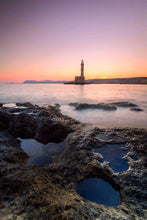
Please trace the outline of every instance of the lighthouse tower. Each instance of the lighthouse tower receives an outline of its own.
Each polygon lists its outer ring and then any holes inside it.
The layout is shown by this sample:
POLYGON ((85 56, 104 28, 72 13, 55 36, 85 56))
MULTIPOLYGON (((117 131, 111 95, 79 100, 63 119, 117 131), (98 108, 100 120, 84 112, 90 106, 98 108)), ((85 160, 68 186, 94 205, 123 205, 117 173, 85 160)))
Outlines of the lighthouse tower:
POLYGON ((84 77, 84 61, 82 59, 81 64, 81 77, 84 77))
POLYGON ((81 64, 81 76, 76 76, 75 79, 75 83, 80 84, 81 84, 85 83, 84 70, 84 62, 82 59, 81 64))

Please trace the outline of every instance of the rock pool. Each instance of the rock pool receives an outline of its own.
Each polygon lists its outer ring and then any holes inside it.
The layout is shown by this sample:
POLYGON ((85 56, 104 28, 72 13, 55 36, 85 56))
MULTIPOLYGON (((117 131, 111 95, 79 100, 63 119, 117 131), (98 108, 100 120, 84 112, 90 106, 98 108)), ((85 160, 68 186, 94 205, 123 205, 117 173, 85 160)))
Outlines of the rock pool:
POLYGON ((127 153, 123 150, 121 149, 126 145, 122 144, 106 144, 105 146, 98 148, 94 149, 94 153, 95 152, 102 154, 103 157, 105 161, 109 161, 110 162, 110 166, 114 172, 120 172, 128 170, 129 166, 127 162, 122 159, 122 157, 127 153))
POLYGON ((77 191, 83 198, 99 204, 102 204, 108 206, 118 206, 120 203, 120 197, 119 192, 115 191, 111 185, 107 182, 102 179, 96 178, 89 178, 77 184, 77 191))
POLYGON ((55 143, 51 142, 47 144, 43 144, 39 142, 38 142, 34 139, 24 139, 18 138, 21 142, 21 148, 25 151, 23 152, 27 153, 30 158, 28 159, 27 164, 33 164, 44 167, 45 166, 49 164, 53 161, 53 157, 56 156, 60 155, 64 150, 66 148, 68 139, 76 132, 73 132, 69 134, 65 140, 59 143, 55 143))

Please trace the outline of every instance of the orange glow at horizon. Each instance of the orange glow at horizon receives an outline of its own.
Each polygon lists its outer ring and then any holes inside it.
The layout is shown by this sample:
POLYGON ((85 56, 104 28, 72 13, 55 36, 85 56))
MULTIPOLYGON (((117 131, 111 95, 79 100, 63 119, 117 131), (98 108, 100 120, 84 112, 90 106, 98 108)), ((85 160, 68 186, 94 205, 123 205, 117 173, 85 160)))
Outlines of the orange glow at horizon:
MULTIPOLYGON (((38 63, 31 62, 27 65, 23 66, 17 64, 17 66, 14 65, 12 69, 10 65, 9 68, 1 70, 0 75, 0 82, 22 82, 26 80, 34 80, 38 81, 45 80, 59 80, 72 81, 76 75, 80 75, 80 58, 78 63, 78 60, 69 62, 69 57, 67 63, 65 59, 59 62, 58 61, 54 62, 50 62, 46 61, 38 63)), ((144 62, 138 62, 138 66, 129 65, 129 61, 126 62, 124 67, 124 65, 120 63, 121 64, 115 64, 110 62, 106 63, 104 61, 99 63, 94 63, 92 59, 92 63, 89 63, 88 58, 87 58, 86 62, 84 59, 85 65, 85 71, 84 71, 86 80, 87 79, 103 79, 118 78, 141 77, 147 77, 147 64, 144 62)))

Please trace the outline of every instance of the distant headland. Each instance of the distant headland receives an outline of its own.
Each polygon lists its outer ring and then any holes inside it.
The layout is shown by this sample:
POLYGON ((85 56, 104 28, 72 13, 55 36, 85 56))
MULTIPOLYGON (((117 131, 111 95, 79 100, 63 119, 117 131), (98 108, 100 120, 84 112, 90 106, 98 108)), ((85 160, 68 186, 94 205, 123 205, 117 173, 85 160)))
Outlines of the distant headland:
POLYGON ((63 81, 57 80, 58 81, 46 80, 40 81, 32 80, 26 80, 22 83, 29 84, 44 84, 57 83, 64 83, 67 81, 63 81))

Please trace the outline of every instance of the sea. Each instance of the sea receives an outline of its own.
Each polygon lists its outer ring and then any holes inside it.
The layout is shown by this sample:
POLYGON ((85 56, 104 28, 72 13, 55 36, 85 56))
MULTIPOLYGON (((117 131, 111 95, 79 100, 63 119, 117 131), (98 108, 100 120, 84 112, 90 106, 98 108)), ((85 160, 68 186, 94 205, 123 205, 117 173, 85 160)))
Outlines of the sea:
POLYGON ((84 123, 88 124, 92 126, 97 126, 101 128, 147 128, 147 85, 111 84, 91 84, 87 85, 57 84, 0 84, 0 103, 30 102, 34 104, 41 105, 47 105, 60 104, 61 112, 67 115, 84 123), (75 107, 69 105, 69 103, 76 103, 74 102, 83 103, 95 104, 99 103, 124 102, 124 101, 133 103, 138 105, 139 109, 140 108, 144 110, 139 112, 129 110, 131 108, 118 107, 116 111, 108 111, 100 109, 75 110, 75 107))

